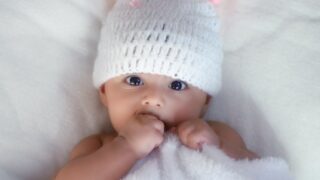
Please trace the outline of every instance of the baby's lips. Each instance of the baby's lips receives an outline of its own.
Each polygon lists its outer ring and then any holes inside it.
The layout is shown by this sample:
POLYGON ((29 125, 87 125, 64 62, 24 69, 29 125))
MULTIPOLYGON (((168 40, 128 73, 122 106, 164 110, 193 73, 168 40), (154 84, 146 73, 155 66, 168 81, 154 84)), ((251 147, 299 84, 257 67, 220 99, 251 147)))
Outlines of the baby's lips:
POLYGON ((156 113, 154 113, 150 111, 141 111, 135 114, 138 116, 140 116, 144 118, 149 118, 154 119, 161 120, 161 117, 156 113))
POLYGON ((160 120, 157 116, 150 114, 143 113, 136 115, 140 118, 145 119, 151 119, 160 120))

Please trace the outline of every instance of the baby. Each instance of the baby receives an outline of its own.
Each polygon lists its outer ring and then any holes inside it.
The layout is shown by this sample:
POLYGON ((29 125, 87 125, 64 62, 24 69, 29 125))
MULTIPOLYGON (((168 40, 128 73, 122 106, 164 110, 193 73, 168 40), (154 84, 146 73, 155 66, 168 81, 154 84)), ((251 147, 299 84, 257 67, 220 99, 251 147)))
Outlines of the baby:
POLYGON ((255 154, 247 149, 239 134, 223 123, 212 121, 205 121, 203 117, 210 102, 220 89, 221 82, 222 47, 218 32, 218 20, 213 6, 209 0, 142 0, 138 1, 118 0, 108 15, 103 25, 97 58, 95 64, 93 77, 95 85, 99 91, 102 103, 107 109, 111 123, 115 131, 114 133, 93 135, 84 139, 72 150, 69 161, 57 174, 56 179, 74 179, 113 180, 120 179, 126 175, 138 160, 145 158, 163 142, 165 133, 171 132, 175 134, 183 145, 195 150, 201 150, 203 144, 215 145, 233 159, 256 158, 255 154))

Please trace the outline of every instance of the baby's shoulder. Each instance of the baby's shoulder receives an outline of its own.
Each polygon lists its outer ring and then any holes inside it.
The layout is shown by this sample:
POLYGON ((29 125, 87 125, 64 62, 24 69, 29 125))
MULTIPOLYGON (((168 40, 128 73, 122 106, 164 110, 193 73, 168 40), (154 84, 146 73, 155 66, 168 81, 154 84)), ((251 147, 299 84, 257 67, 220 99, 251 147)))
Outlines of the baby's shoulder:
POLYGON ((90 154, 94 152, 100 148, 105 144, 110 142, 115 138, 115 134, 111 133, 99 133, 101 134, 97 134, 91 135, 81 140, 73 149, 70 154, 70 160, 83 156, 90 154))
POLYGON ((98 135, 101 137, 99 137, 102 143, 102 144, 106 144, 112 141, 117 135, 116 133, 102 133, 98 135))

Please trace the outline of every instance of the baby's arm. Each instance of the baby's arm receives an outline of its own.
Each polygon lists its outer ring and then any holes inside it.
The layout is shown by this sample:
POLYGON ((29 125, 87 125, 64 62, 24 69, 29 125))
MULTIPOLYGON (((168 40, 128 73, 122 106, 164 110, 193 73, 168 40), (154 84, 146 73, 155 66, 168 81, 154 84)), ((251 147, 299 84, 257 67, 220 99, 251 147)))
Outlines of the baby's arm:
POLYGON ((213 121, 208 121, 209 124, 218 136, 220 140, 220 148, 229 156, 235 159, 242 159, 247 158, 252 159, 259 158, 259 156, 247 148, 243 140, 239 134, 233 129, 227 125, 221 122, 213 121))
POLYGON ((117 180, 122 178, 132 168, 136 161, 148 155, 153 149, 161 144, 163 140, 164 125, 161 121, 147 117, 139 114, 136 119, 132 119, 118 130, 118 135, 107 135, 103 138, 96 136, 89 137, 80 142, 74 149, 71 154, 71 159, 63 169, 57 175, 56 180, 64 180, 62 179, 71 180, 75 179, 78 180, 84 179, 105 180, 117 180))
POLYGON ((95 135, 87 138, 83 140, 75 147, 71 153, 70 157, 70 161, 63 167, 57 175, 55 179, 60 180, 66 179, 68 180, 75 179, 79 180, 84 179, 88 179, 103 180, 107 179, 114 180, 119 179, 126 174, 138 159, 136 155, 132 150, 128 144, 122 137, 116 137, 109 135, 105 136, 103 139, 101 135, 95 135))

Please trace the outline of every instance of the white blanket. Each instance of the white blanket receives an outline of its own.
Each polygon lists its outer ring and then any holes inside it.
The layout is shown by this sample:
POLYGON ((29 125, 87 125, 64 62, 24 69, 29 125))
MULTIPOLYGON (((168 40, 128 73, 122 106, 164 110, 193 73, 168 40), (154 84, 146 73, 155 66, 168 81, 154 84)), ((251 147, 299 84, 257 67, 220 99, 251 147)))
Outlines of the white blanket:
POLYGON ((290 174, 289 169, 285 161, 279 158, 270 157, 258 159, 250 161, 246 159, 237 161, 232 159, 227 156, 219 149, 214 146, 204 146, 201 152, 190 149, 180 143, 179 139, 174 135, 170 134, 165 137, 163 144, 157 149, 156 149, 145 158, 138 162, 123 180, 204 180, 289 180, 293 179, 290 174))
MULTIPOLYGON (((105 5, 106 0, 0 0, 0 180, 39 180, 50 179, 67 160, 68 152, 84 137, 111 126, 107 123, 105 111, 99 101, 97 92, 92 85, 92 69, 99 37, 101 19, 106 12, 105 5)), ((223 85, 221 93, 213 99, 213 106, 209 110, 208 118, 224 121, 239 132, 250 149, 262 156, 276 156, 286 159, 296 180, 315 180, 320 179, 320 72, 320 22, 320 0, 281 0, 277 1, 255 0, 223 0, 218 8, 222 21, 223 36, 225 48, 225 58, 223 70, 223 85)))

